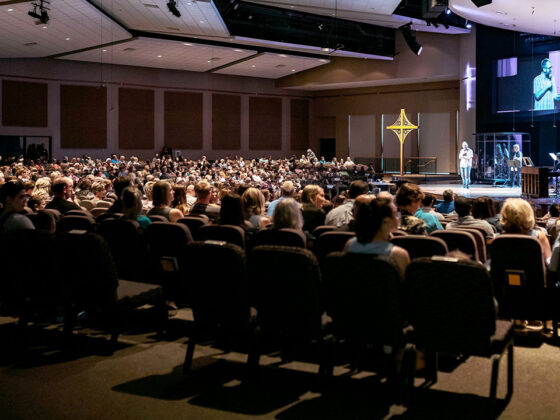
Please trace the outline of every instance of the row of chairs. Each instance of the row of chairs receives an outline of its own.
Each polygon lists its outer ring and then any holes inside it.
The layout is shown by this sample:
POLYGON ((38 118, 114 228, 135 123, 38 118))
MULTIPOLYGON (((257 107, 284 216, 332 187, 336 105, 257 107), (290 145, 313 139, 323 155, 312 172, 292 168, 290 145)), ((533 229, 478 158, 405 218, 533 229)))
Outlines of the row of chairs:
MULTIPOLYGON (((258 246, 250 250, 245 261, 245 251, 235 245, 212 243, 194 243, 187 246, 184 253, 197 261, 191 268, 193 283, 191 292, 195 329, 189 340, 185 357, 184 372, 190 373, 195 346, 203 339, 220 337, 222 342, 229 343, 242 337, 248 338, 248 367, 253 371, 257 369, 263 348, 281 348, 284 360, 294 359, 303 348, 312 348, 321 374, 331 376, 335 364, 359 364, 365 355, 378 361, 378 371, 393 382, 397 381, 396 360, 405 343, 409 342, 405 366, 409 385, 414 374, 413 354, 417 346, 435 357, 440 351, 457 355, 494 357, 490 396, 495 399, 498 363, 502 354, 508 349, 508 399, 513 391, 513 333, 511 321, 496 321, 490 276, 482 265, 468 261, 422 258, 411 262, 403 285, 395 267, 390 260, 369 255, 333 253, 325 257, 323 275, 314 254, 303 248, 276 246, 258 246), (406 317, 414 329, 414 335, 405 337, 402 330, 406 317), (207 268, 216 259, 222 263, 208 274, 207 268), (326 322, 325 313, 332 318, 326 322), (341 353, 349 356, 341 359, 341 353)), ((437 377, 435 364, 429 371, 432 382, 437 377)))

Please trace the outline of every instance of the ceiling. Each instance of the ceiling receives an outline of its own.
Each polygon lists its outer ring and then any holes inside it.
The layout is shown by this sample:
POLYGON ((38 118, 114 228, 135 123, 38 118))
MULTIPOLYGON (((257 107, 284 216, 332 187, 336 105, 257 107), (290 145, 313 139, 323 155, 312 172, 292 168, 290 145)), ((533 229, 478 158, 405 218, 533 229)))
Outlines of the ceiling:
POLYGON ((455 13, 474 22, 503 29, 546 35, 558 36, 560 33, 560 1, 556 0, 493 0, 491 4, 486 5, 479 8, 474 5, 471 0, 449 0, 449 8, 455 13))
POLYGON ((268 78, 275 79, 329 63, 330 56, 393 60, 395 29, 410 21, 416 30, 453 34, 469 32, 460 25, 437 25, 418 14, 418 6, 423 0, 272 0, 260 1, 228 0, 176 0, 180 17, 173 16, 168 9, 166 0, 51 0, 47 6, 50 19, 47 24, 40 24, 28 14, 35 2, 27 1, 0 1, 0 58, 29 58, 48 57, 57 59, 160 68, 268 78))

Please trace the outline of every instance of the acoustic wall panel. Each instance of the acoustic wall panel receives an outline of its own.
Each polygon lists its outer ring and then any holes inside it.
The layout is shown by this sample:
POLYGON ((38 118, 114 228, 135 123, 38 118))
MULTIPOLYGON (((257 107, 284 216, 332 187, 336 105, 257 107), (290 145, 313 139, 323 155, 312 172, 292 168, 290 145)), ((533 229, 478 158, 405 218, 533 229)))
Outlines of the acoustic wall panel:
POLYGON ((107 147, 107 91, 105 87, 76 86, 70 85, 60 85, 60 110, 61 148, 76 148, 102 149, 107 147))
POLYGON ((34 83, 6 80, 2 80, 2 125, 7 126, 32 127, 48 127, 48 85, 45 83, 34 83))
POLYGON ((203 93, 179 92, 168 91, 164 93, 164 143, 166 147, 177 149, 203 149, 203 93))
POLYGON ((309 148, 309 100, 293 99, 290 102, 290 145, 292 150, 301 150, 309 148))
POLYGON ((374 157, 380 157, 381 153, 377 146, 375 129, 376 127, 376 115, 349 115, 349 154, 352 158, 361 157, 373 158, 374 157))
POLYGON ((241 142, 241 97, 238 95, 212 94, 212 148, 215 150, 239 150, 241 142))
POLYGON ((280 150, 282 147, 282 102, 280 98, 250 97, 249 100, 249 148, 252 150, 280 150))
POLYGON ((119 88, 119 149, 154 149, 154 91, 145 89, 119 88))

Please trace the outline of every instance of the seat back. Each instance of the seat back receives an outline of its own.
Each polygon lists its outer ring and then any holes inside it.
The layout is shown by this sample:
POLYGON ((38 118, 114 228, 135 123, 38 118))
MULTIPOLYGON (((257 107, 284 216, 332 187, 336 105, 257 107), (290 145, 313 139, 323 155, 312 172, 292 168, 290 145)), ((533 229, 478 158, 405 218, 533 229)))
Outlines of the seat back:
POLYGON ((244 249, 245 247, 245 232, 242 227, 231 225, 205 225, 199 228, 199 237, 201 241, 209 240, 224 241, 228 243, 234 244, 244 249))
POLYGON ((244 250, 236 245, 225 243, 210 243, 196 242, 187 245, 181 257, 183 267, 188 267, 188 285, 185 290, 192 305, 194 320, 198 328, 213 331, 220 327, 232 331, 243 331, 249 320, 249 308, 247 290, 247 278, 246 259, 244 250), (213 267, 212 272, 208 272, 208 267, 213 267))
POLYGON ((312 234, 313 234, 314 237, 317 238, 326 232, 336 230, 336 226, 330 225, 321 225, 314 229, 312 234))
POLYGON ((408 236, 407 233, 401 230, 395 230, 392 234, 393 237, 408 236))
POLYGON ((149 279, 148 252, 147 244, 143 236, 138 223, 132 220, 116 219, 108 219, 101 222, 99 226, 99 233, 103 236, 110 246, 111 252, 117 266, 119 277, 123 279, 135 281, 144 281, 149 279))
POLYGON ((306 246, 306 238, 303 232, 293 229, 284 228, 280 229, 263 229, 257 232, 253 237, 252 242, 254 246, 265 245, 274 245, 298 247, 305 248, 306 246))
POLYGON ((153 222, 160 222, 169 223, 169 219, 167 217, 160 215, 148 215, 147 217, 153 222))
POLYGON ((478 257, 480 262, 485 263, 487 259, 486 240, 486 235, 481 232, 480 230, 473 227, 463 226, 458 226, 456 229, 463 230, 472 234, 475 240, 477 248, 478 257))
POLYGON ((399 286, 400 277, 396 268, 389 258, 370 255, 335 252, 326 256, 323 266, 323 278, 324 292, 327 312, 333 318, 333 332, 337 337, 363 344, 397 345, 400 341, 402 336, 402 318, 400 305, 399 286))
POLYGON ((55 219, 55 221, 57 221, 61 219, 62 215, 60 211, 55 209, 48 209, 46 208, 41 210, 42 211, 51 213, 55 219))
POLYGON ((84 230, 88 232, 93 232, 95 229, 95 222, 87 216, 68 215, 62 217, 57 224, 57 233, 61 233, 68 232, 72 230, 84 230))
POLYGON ((452 251, 457 249, 470 256, 475 261, 479 261, 478 252, 475 238, 471 233, 464 230, 453 229, 433 231, 430 236, 438 237, 443 240, 446 244, 449 251, 452 251))
POLYGON ((441 238, 416 235, 410 235, 406 236, 393 237, 390 242, 407 250, 411 260, 415 258, 426 257, 430 257, 434 255, 443 255, 447 254, 448 250, 446 243, 441 238))
POLYGON ((102 236, 94 233, 87 233, 67 232, 57 236, 57 245, 58 251, 55 265, 62 271, 58 274, 63 277, 64 287, 69 300, 77 307, 92 307, 107 308, 116 301, 116 292, 118 285, 117 268, 113 259, 109 246, 102 236))
POLYGON ((263 331, 275 337, 302 339, 319 338, 321 330, 320 273, 317 260, 311 251, 298 247, 290 247, 270 245, 254 247, 248 258, 250 304, 258 310, 258 322, 263 331))
POLYGON ((73 215, 77 216, 81 216, 90 217, 90 213, 83 210, 71 210, 67 212, 66 211, 65 216, 68 216, 73 215))
POLYGON ((107 212, 108 208, 96 207, 95 207, 91 209, 90 212, 94 218, 97 218, 103 214, 107 212))
POLYGON ((186 216, 179 219, 176 223, 182 223, 188 227, 194 240, 196 241, 201 240, 199 234, 199 229, 203 226, 208 225, 208 220, 204 220, 203 218, 195 216, 186 216))
POLYGON ((502 234, 494 239, 491 245, 491 272, 495 293, 499 303, 500 316, 522 319, 543 319, 544 315, 545 269, 542 254, 542 248, 537 239, 527 235, 509 234, 502 234))
POLYGON ((327 255, 332 252, 342 251, 345 245, 349 239, 355 236, 355 232, 338 231, 324 232, 316 241, 315 248, 315 252, 320 261, 327 255))
POLYGON ((98 208, 102 208, 109 209, 112 205, 114 203, 107 201, 101 200, 96 202, 96 207, 98 208))
POLYGON ((491 279, 485 267, 477 263, 442 257, 416 259, 407 267, 404 291, 407 314, 414 331, 415 340, 418 346, 431 351, 448 352, 452 354, 484 354, 489 351, 490 339, 495 330, 495 313, 491 279))
POLYGON ((88 210, 90 210, 94 208, 93 202, 90 200, 80 200, 80 206, 85 208, 88 210))

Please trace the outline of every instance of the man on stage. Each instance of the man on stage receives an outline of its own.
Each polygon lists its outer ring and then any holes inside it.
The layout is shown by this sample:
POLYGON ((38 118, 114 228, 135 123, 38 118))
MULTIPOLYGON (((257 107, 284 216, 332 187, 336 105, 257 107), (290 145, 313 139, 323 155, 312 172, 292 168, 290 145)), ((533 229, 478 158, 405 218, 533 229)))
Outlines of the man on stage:
POLYGON ((468 147, 468 144, 465 140, 462 144, 462 148, 460 152, 459 151, 460 168, 462 180, 463 188, 469 189, 471 181, 470 180, 470 174, 472 165, 473 155, 473 150, 468 147))
POLYGON ((515 161, 519 161, 519 167, 513 167, 515 166, 510 167, 510 170, 512 182, 512 187, 520 187, 520 177, 522 162, 523 155, 520 149, 518 144, 513 144, 513 151, 511 155, 511 160, 515 161))
POLYGON ((534 78, 533 88, 534 102, 534 111, 554 110, 555 106, 554 101, 560 100, 560 96, 557 92, 554 76, 552 74, 552 66, 551 62, 548 58, 542 59, 541 66, 542 72, 534 78))

